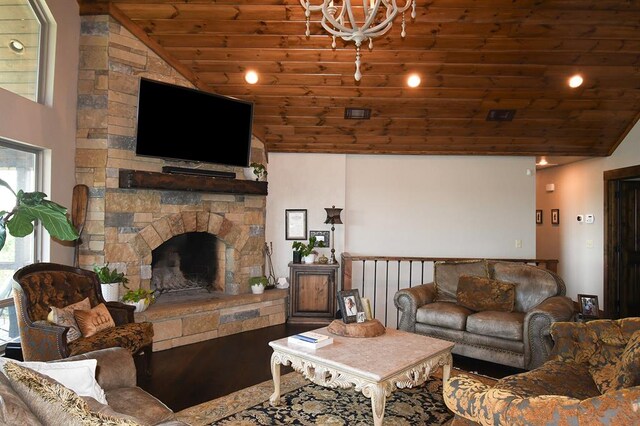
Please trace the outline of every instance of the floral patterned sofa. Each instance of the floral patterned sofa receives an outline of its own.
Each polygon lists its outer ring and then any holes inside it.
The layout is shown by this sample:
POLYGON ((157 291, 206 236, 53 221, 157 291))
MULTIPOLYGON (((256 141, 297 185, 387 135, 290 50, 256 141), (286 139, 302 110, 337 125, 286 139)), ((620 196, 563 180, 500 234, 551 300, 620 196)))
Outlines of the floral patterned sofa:
POLYGON ((550 358, 542 366, 530 371, 505 377, 491 387, 463 374, 452 378, 444 383, 443 393, 446 405, 456 416, 451 425, 636 425, 640 424, 640 318, 626 318, 619 320, 595 320, 587 323, 559 322, 551 324, 551 334, 555 343, 550 358))

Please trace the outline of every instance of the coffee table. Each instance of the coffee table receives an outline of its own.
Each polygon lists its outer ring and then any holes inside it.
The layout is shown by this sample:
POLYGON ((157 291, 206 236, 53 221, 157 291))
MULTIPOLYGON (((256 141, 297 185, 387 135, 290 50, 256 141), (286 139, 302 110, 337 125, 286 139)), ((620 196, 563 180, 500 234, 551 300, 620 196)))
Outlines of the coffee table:
POLYGON ((274 391, 270 398, 270 403, 277 406, 280 402, 280 365, 290 366, 311 382, 325 387, 347 389, 353 387, 371 400, 374 422, 376 426, 382 425, 387 397, 397 388, 406 388, 416 386, 425 382, 432 372, 443 366, 443 382, 450 377, 452 361, 451 351, 454 343, 413 333, 387 328, 385 333, 377 337, 359 338, 338 336, 328 332, 326 326, 312 331, 330 336, 335 340, 332 344, 315 350, 303 348, 298 345, 289 345, 286 337, 268 343, 274 349, 271 358, 271 369, 274 385, 274 391))

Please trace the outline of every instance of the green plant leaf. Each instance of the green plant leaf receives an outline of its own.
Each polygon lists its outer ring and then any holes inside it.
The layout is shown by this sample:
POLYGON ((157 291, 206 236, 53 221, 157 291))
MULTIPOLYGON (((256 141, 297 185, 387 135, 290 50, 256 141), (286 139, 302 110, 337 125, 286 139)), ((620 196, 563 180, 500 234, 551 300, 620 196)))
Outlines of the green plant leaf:
POLYGON ((39 220, 47 231, 54 237, 61 240, 76 240, 79 236, 75 228, 66 215, 66 209, 58 204, 51 201, 41 199, 37 204, 21 204, 16 212, 7 224, 11 234, 17 237, 23 237, 33 232, 33 222, 35 219, 39 220))
POLYGON ((0 179, 0 185, 5 187, 9 189, 12 193, 12 194, 16 195, 12 188, 7 184, 4 180, 0 179))
POLYGON ((0 251, 3 248, 6 240, 6 230, 4 221, 0 218, 0 251))

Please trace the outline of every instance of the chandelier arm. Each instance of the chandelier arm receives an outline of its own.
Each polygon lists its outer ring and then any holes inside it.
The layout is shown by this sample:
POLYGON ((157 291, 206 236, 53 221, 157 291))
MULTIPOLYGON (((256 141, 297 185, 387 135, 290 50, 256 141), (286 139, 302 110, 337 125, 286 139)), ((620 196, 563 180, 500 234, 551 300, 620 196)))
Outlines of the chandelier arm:
POLYGON ((397 5, 397 1, 396 0, 392 0, 391 2, 388 0, 382 0, 383 4, 388 7, 389 5, 393 5, 394 6, 398 9, 400 13, 403 13, 407 11, 409 7, 414 6, 415 9, 415 0, 406 0, 405 5, 400 7, 397 5))

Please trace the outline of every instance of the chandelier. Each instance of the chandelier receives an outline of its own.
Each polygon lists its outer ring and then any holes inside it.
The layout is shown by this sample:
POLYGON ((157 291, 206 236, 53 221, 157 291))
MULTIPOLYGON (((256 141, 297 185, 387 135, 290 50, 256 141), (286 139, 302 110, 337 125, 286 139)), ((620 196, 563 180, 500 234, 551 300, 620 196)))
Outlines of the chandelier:
POLYGON ((331 48, 336 49, 336 36, 346 41, 353 41, 356 46, 356 57, 355 61, 356 69, 354 76, 356 81, 360 81, 362 75, 360 69, 360 47, 363 41, 368 40, 370 51, 373 46, 373 38, 383 35, 391 29, 394 20, 398 13, 402 13, 402 28, 401 35, 404 39, 406 34, 405 27, 405 11, 412 7, 411 18, 416 19, 416 0, 405 0, 404 6, 399 7, 396 0, 362 0, 362 8, 357 10, 352 7, 351 0, 323 0, 322 4, 316 6, 311 4, 310 0, 299 0, 305 10, 306 24, 306 37, 310 37, 310 17, 312 12, 321 11, 322 15, 321 25, 331 34, 333 40, 331 48), (379 11, 382 5, 387 11, 379 11))

